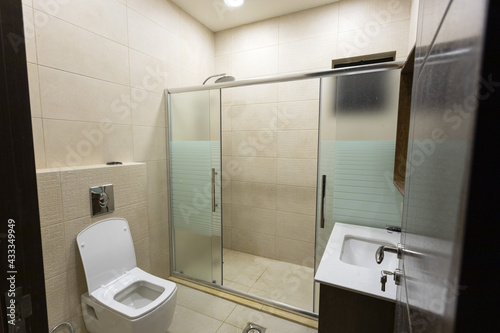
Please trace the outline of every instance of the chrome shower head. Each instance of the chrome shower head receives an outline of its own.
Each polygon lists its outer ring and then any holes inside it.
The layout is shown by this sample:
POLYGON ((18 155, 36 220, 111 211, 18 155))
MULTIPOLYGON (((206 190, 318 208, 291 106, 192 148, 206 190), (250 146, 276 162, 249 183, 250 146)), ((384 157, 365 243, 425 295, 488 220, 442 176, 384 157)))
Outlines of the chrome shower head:
POLYGON ((221 77, 216 80, 215 83, 217 83, 230 82, 235 81, 235 77, 227 75, 225 75, 221 77))
POLYGON ((215 82, 215 83, 230 82, 235 80, 236 79, 232 76, 225 75, 227 74, 225 73, 221 73, 223 74, 218 74, 210 76, 203 82, 203 85, 210 79, 214 77, 220 77, 215 82))

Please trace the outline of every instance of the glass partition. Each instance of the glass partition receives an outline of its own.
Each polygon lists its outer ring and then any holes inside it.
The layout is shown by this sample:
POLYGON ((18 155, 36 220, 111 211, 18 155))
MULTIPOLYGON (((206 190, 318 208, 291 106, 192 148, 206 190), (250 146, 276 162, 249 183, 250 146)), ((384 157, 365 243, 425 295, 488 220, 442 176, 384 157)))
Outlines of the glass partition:
POLYGON ((172 227, 173 255, 173 267, 175 272, 200 280, 220 284, 222 280, 221 241, 221 204, 220 179, 221 161, 220 154, 221 150, 220 135, 220 90, 203 91, 169 94, 169 118, 170 186, 171 190, 170 201, 172 227))
POLYGON ((400 70, 386 71, 325 78, 321 78, 321 92, 318 167, 318 188, 316 264, 321 260, 325 247, 334 225, 337 222, 383 228, 388 224, 400 226, 401 222, 401 214, 402 196, 393 183, 394 158, 397 123, 400 70))

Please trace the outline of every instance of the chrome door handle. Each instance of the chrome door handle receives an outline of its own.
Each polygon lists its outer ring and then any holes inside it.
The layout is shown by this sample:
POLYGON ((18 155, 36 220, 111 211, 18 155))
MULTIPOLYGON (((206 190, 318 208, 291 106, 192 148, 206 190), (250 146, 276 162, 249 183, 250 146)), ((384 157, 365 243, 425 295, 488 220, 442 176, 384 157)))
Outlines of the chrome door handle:
POLYGON ((325 200, 326 184, 326 175, 322 175, 322 184, 321 201, 320 220, 320 228, 324 228, 325 226, 324 208, 325 204, 325 200))
POLYGON ((212 198, 212 212, 215 212, 216 210, 216 206, 215 189, 215 174, 216 176, 215 168, 212 168, 211 186, 212 198))

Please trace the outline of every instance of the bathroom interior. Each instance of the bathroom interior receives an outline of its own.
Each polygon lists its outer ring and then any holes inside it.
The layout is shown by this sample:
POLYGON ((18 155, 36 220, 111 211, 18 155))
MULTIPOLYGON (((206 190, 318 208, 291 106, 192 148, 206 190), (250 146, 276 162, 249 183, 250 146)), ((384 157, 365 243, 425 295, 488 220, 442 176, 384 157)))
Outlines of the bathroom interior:
MULTIPOLYGON (((335 223, 384 230, 388 224, 401 228, 404 195, 394 182, 398 108, 402 70, 416 43, 419 0, 353 0, 273 1, 273 5, 248 0, 239 8, 228 7, 224 1, 168 0, 22 0, 37 182, 49 329, 63 322, 70 322, 76 332, 87 332, 80 298, 89 288, 77 243, 77 235, 94 223, 108 218, 124 218, 129 222, 138 268, 158 277, 176 282, 178 292, 174 318, 168 332, 241 332, 249 322, 258 322, 270 332, 317 332, 320 309, 319 283, 314 281, 335 223), (115 211, 92 217, 89 210, 89 187, 113 184, 115 211)), ((425 7, 430 16, 438 16, 445 6, 425 7)), ((66 332, 64 326, 54 332, 66 332)))

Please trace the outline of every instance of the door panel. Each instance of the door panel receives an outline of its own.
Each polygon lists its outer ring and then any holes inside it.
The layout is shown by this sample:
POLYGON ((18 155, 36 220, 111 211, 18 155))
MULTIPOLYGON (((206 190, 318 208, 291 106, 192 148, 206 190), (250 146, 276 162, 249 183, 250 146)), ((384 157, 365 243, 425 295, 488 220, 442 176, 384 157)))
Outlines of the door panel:
POLYGON ((482 42, 482 33, 487 1, 472 2, 464 0, 457 0, 448 3, 443 15, 437 17, 430 7, 431 1, 422 1, 420 7, 412 100, 410 137, 408 149, 406 183, 404 203, 402 244, 408 250, 418 254, 404 255, 399 265, 404 274, 403 283, 398 289, 398 307, 395 332, 449 332, 453 330, 458 282, 458 276, 464 228, 464 208, 467 197, 469 166, 476 113, 476 96, 478 87, 482 42), (433 39, 423 38, 422 26, 436 28, 433 39))
POLYGON ((173 265, 174 271, 190 277, 208 282, 221 283, 222 274, 221 259, 221 217, 220 204, 221 200, 220 187, 220 168, 221 164, 220 153, 221 148, 220 139, 220 90, 169 94, 169 124, 170 138, 169 142, 170 162, 170 191, 171 214, 173 230, 173 265))

